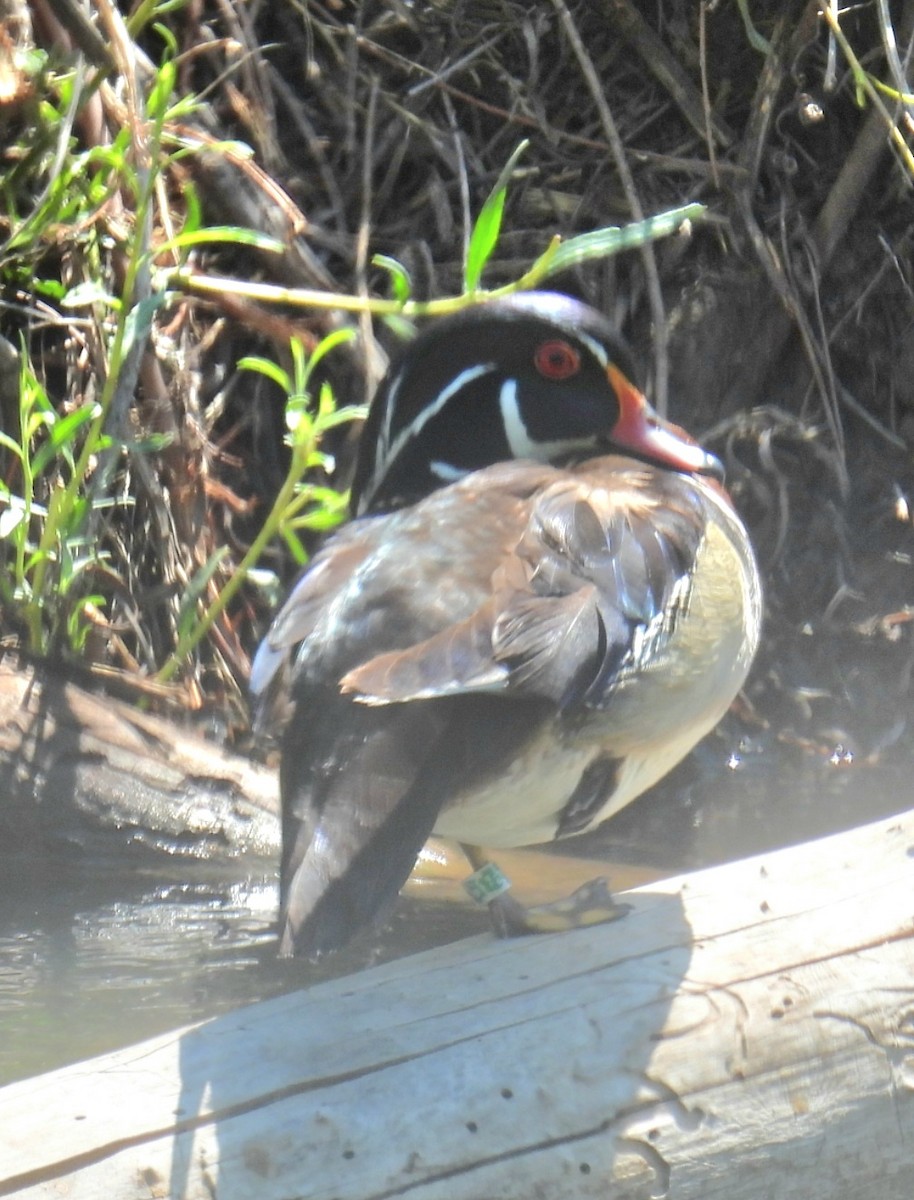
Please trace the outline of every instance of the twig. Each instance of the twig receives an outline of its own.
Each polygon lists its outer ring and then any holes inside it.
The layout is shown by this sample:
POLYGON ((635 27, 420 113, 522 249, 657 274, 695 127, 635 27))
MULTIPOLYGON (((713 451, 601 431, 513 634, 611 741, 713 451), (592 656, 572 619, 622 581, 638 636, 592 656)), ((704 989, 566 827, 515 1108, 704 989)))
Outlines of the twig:
POLYGON ((685 119, 700 137, 705 138, 709 126, 714 139, 724 148, 729 147, 735 140, 734 134, 720 118, 712 115, 708 122, 702 95, 662 40, 628 0, 606 0, 605 5, 610 20, 638 54, 645 66, 666 90, 685 119))
POLYGON ((708 6, 707 0, 701 0, 699 8, 699 50, 702 100, 705 119, 705 137, 713 182, 715 187, 720 188, 720 181, 717 165, 716 153, 711 125, 712 115, 708 80, 707 63, 706 17, 708 6))
MULTIPOLYGON (((521 112, 512 111, 443 81, 421 63, 414 63, 386 47, 382 47, 361 36, 358 40, 361 47, 390 65, 398 66, 407 73, 418 71, 427 73, 431 82, 444 94, 481 112, 489 114, 508 124, 517 125, 524 129, 541 130, 541 123, 537 118, 521 112)), ((665 154, 643 149, 629 151, 634 160, 656 165, 659 169, 708 176, 712 173, 709 164, 701 159, 665 154)), ((603 141, 559 128, 554 128, 549 131, 556 143, 605 152, 611 148, 603 141)), ((743 168, 727 163, 717 163, 719 173, 740 175, 743 168)))
POLYGON ((887 62, 894 85, 901 98, 900 102, 904 107, 909 119, 914 119, 914 102, 910 94, 911 90, 898 51, 894 28, 888 6, 887 0, 876 0, 880 23, 880 29, 887 62))
MULTIPOLYGON (((379 85, 376 79, 372 79, 365 118, 362 182, 362 201, 354 267, 357 293, 366 299, 369 293, 367 271, 371 233, 373 200, 372 180, 374 167, 374 141, 379 85)), ((366 309, 359 316, 359 330, 361 343, 365 350, 365 355, 367 399, 372 392, 383 369, 377 354, 371 352, 374 342, 371 315, 366 309)))
POLYGON ((455 153, 458 166, 457 175, 460 201, 462 236, 460 260, 465 264, 472 228, 472 218, 470 204, 470 192, 468 175, 461 137, 461 132, 450 95, 445 91, 442 97, 445 109, 452 128, 455 153))
POLYGON ((750 114, 739 151, 739 160, 749 173, 743 185, 746 195, 753 196, 756 190, 759 172, 774 117, 777 111, 777 100, 801 46, 814 36, 816 24, 816 0, 804 0, 802 12, 795 18, 793 10, 796 3, 780 16, 773 33, 767 54, 753 95, 750 114))
MULTIPOLYGON (((644 211, 626 159, 624 146, 595 68, 564 0, 552 0, 596 107, 606 139, 611 149, 619 177, 633 218, 637 221, 644 220, 644 211)), ((653 402, 661 416, 666 414, 669 370, 668 351, 668 331, 659 272, 652 247, 647 243, 641 249, 652 319, 655 374, 653 402)))
POLYGON ((825 271, 866 193, 876 169, 887 147, 885 120, 882 113, 873 108, 869 113, 850 151, 844 160, 837 177, 812 227, 812 238, 816 251, 820 270, 825 271))
MULTIPOLYGON (((829 5, 829 0, 818 0, 821 12, 833 33, 853 72, 855 80, 860 83, 874 107, 880 114, 889 132, 890 137, 910 176, 914 179, 914 156, 891 113, 887 109, 876 88, 850 45, 829 5)), ((902 17, 902 26, 910 29, 911 21, 914 8, 909 0, 905 7, 902 17)))

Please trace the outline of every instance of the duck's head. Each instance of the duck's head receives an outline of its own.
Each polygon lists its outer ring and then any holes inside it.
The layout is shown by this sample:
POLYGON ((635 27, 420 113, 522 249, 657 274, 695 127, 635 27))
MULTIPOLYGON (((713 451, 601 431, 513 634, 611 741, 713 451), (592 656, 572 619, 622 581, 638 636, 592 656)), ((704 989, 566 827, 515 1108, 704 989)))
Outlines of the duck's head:
POLYGON ((531 292, 491 301, 435 321, 407 346, 377 389, 361 439, 352 493, 353 514, 390 510, 411 502, 473 471, 503 460, 526 459, 557 464, 614 452, 628 454, 678 471, 721 476, 720 463, 682 430, 659 417, 637 386, 630 351, 609 322, 596 309, 557 293, 531 292))

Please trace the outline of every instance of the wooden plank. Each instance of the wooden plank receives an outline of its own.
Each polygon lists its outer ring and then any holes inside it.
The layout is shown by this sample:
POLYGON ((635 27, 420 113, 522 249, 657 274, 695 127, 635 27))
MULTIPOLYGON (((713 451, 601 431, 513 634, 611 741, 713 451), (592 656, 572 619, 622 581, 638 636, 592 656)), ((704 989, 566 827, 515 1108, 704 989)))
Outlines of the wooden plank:
POLYGON ((910 1200, 914 1154, 914 813, 813 843, 660 883, 629 895, 634 910, 617 925, 504 944, 480 937, 250 1008, 0 1091, 0 1195, 81 1200, 149 1197, 368 1200, 405 1195, 423 1200, 599 1197, 686 1200, 831 1197, 910 1200))

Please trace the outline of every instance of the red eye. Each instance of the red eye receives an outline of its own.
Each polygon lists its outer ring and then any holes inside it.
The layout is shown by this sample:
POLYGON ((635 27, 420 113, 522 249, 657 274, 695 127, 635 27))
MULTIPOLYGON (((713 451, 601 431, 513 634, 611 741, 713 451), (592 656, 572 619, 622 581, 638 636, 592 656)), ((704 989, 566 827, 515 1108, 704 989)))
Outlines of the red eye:
POLYGON ((543 377, 552 380, 564 380, 577 373, 580 368, 580 354, 565 340, 551 340, 541 344, 537 349, 534 356, 534 363, 537 370, 543 377))

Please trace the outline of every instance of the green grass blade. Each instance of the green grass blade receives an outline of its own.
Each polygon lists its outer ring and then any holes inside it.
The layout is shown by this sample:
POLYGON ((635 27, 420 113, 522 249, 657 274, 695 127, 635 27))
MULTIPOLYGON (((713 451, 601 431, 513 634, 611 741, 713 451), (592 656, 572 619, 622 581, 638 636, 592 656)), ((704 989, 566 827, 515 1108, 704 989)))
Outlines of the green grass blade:
POLYGON ((397 260, 389 256, 381 254, 376 254, 371 258, 372 265, 385 270, 388 274, 395 299, 403 305, 408 301, 412 291, 412 283, 410 275, 404 266, 397 260))
POLYGON ((677 232, 686 220, 699 220, 705 211, 705 206, 694 203, 621 227, 608 227, 592 231, 570 239, 554 249, 550 248, 541 260, 544 278, 587 262, 613 256, 621 251, 638 247, 648 242, 677 232))
POLYGON ((476 220, 468 245, 464 275, 464 291, 472 293, 478 289, 483 270, 493 251, 499 237, 508 185, 518 161, 530 142, 524 140, 517 146, 500 173, 476 220))
POLYGON ((248 228, 229 226, 212 226, 207 228, 185 230, 155 248, 155 254, 159 256, 176 249, 185 249, 196 246, 214 244, 229 244, 254 247, 259 250, 280 254, 286 249, 282 242, 273 237, 248 228))

